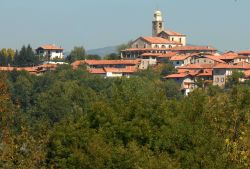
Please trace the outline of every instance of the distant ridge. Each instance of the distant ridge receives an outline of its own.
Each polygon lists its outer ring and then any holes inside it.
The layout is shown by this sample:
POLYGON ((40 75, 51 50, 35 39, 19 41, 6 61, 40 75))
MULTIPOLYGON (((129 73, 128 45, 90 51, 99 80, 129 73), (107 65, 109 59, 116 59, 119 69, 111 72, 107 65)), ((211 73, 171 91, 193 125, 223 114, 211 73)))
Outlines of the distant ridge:
POLYGON ((117 53, 117 46, 110 46, 108 47, 99 48, 95 49, 87 50, 87 54, 95 54, 100 56, 103 57, 111 53, 117 53))

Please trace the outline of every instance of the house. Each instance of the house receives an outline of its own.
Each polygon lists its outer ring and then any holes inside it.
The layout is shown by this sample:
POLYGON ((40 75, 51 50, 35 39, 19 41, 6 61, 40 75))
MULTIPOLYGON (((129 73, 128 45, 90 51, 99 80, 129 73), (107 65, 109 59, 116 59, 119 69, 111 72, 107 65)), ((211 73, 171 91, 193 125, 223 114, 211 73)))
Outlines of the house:
POLYGON ((214 66, 213 69, 213 85, 217 85, 221 87, 224 87, 226 83, 227 77, 231 75, 233 71, 239 71, 243 72, 247 70, 250 70, 250 63, 244 62, 239 62, 241 63, 233 64, 228 64, 222 63, 214 66))
POLYGON ((189 93, 195 89, 195 82, 193 76, 188 73, 180 73, 176 74, 172 74, 162 78, 167 80, 172 79, 176 81, 177 83, 181 85, 181 89, 184 95, 188 95, 189 93))
POLYGON ((233 61, 234 64, 242 62, 249 62, 250 60, 250 58, 248 56, 244 55, 239 55, 235 57, 233 61))
POLYGON ((250 57, 250 51, 248 50, 244 51, 242 51, 238 53, 238 54, 242 56, 246 56, 250 57))
POLYGON ((106 77, 123 77, 121 76, 129 77, 133 75, 133 74, 137 72, 140 65, 141 61, 140 59, 137 59, 133 60, 80 60, 76 61, 71 64, 73 68, 73 69, 77 69, 80 65, 86 65, 87 70, 92 74, 97 74, 106 77))
POLYGON ((200 53, 199 54, 195 54, 193 55, 191 63, 204 64, 211 64, 226 63, 223 60, 219 59, 220 58, 216 55, 213 55, 200 53))
POLYGON ((169 75, 163 78, 164 79, 172 79, 174 80, 181 85, 181 89, 186 96, 196 88, 198 87, 198 84, 201 79, 202 84, 200 84, 204 87, 207 85, 212 83, 213 76, 212 74, 212 70, 210 69, 204 69, 194 70, 182 69, 180 70, 182 71, 178 70, 178 73, 169 75))
POLYGON ((160 37, 140 37, 134 41, 131 46, 133 48, 164 48, 162 49, 167 48, 171 48, 177 46, 181 46, 182 44, 178 42, 167 40, 169 39, 165 39, 160 37))
POLYGON ((179 68, 178 67, 190 64, 192 59, 192 55, 176 55, 172 57, 171 56, 170 60, 172 64, 173 64, 175 68, 179 68))
POLYGON ((41 56, 48 60, 48 61, 51 60, 60 59, 64 59, 63 48, 53 45, 45 45, 38 47, 36 50, 37 55, 41 56))
POLYGON ((234 51, 230 51, 228 52, 227 52, 217 57, 219 58, 219 59, 224 61, 225 62, 229 64, 231 64, 235 61, 233 60, 239 56, 238 53, 232 52, 234 51))
POLYGON ((186 35, 184 35, 184 34, 169 30, 165 30, 161 32, 158 34, 158 37, 163 37, 161 38, 167 39, 171 41, 177 42, 182 44, 182 46, 186 46, 186 35))
POLYGON ((40 75, 46 72, 54 70, 57 68, 57 65, 53 64, 45 64, 41 65, 32 67, 0 67, 0 71, 26 71, 30 73, 31 74, 40 75))
POLYGON ((177 46, 169 50, 172 52, 178 52, 180 54, 190 54, 199 53, 214 54, 216 53, 217 49, 214 48, 209 46, 177 46))

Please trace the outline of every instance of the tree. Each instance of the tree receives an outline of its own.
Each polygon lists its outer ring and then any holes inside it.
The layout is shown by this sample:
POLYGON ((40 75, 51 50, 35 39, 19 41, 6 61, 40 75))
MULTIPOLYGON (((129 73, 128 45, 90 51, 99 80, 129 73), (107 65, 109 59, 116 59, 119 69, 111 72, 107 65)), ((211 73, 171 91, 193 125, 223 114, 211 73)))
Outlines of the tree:
POLYGON ((3 66, 7 66, 11 64, 12 64, 14 57, 15 53, 14 50, 13 50, 9 48, 10 49, 3 48, 0 52, 0 65, 3 66))
POLYGON ((30 66, 38 65, 39 63, 39 57, 35 55, 34 51, 33 50, 29 44, 26 48, 25 44, 21 49, 20 52, 16 52, 14 59, 14 64, 17 66, 23 67, 30 66))
POLYGON ((77 60, 82 60, 86 59, 86 53, 84 47, 80 46, 82 47, 74 47, 74 48, 67 57, 66 60, 67 60, 71 63, 77 60))
POLYGON ((113 53, 106 55, 104 58, 104 59, 109 60, 118 60, 122 58, 118 55, 120 54, 114 53, 113 53))
POLYGON ((131 46, 133 42, 131 39, 129 42, 121 44, 117 47, 117 53, 119 53, 123 50, 130 48, 131 48, 131 46))
POLYGON ((90 55, 90 54, 86 56, 86 59, 89 60, 101 60, 101 57, 98 55, 90 55))
POLYGON ((226 84, 226 87, 229 88, 240 83, 240 80, 244 77, 244 73, 239 71, 233 71, 231 76, 228 76, 226 84))

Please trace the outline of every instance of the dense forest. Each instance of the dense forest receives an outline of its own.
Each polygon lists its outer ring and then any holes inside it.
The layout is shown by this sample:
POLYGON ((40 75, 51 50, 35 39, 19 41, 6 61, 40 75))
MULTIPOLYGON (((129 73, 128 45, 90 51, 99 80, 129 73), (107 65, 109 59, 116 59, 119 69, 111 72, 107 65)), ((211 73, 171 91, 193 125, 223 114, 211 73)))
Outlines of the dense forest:
POLYGON ((77 70, 72 70, 70 66, 61 66, 56 71, 48 72, 41 76, 32 75, 25 72, 14 72, 0 73, 0 168, 38 169, 42 168, 91 169, 176 169, 180 168, 187 169, 243 169, 250 168, 250 112, 250 84, 235 84, 223 90, 215 86, 209 86, 205 88, 196 90, 186 97, 182 95, 177 84, 173 81, 166 81, 160 80, 160 72, 156 70, 148 70, 138 73, 136 77, 111 79, 90 75, 83 66, 77 70))

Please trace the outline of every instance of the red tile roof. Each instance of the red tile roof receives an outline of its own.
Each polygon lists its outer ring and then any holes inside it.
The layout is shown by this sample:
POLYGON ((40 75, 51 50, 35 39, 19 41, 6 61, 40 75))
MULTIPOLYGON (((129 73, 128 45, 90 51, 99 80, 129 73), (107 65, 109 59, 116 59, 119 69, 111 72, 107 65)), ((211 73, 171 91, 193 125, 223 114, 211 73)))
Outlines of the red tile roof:
POLYGON ((204 46, 176 46, 178 47, 174 47, 170 50, 173 51, 215 51, 218 49, 212 48, 214 47, 204 46))
POLYGON ((164 58, 170 58, 178 54, 176 53, 178 52, 169 52, 165 54, 163 54, 157 57, 164 58))
POLYGON ((89 65, 138 65, 141 61, 140 59, 136 59, 134 60, 85 60, 85 63, 89 65))
POLYGON ((152 56, 157 57, 159 57, 163 54, 159 53, 144 53, 140 56, 148 57, 152 56))
POLYGON ((148 42, 148 43, 155 44, 181 44, 174 41, 172 41, 159 37, 139 37, 142 39, 148 42))
POLYGON ((232 60, 236 58, 237 56, 238 58, 238 54, 233 52, 228 52, 223 54, 217 57, 220 59, 223 60, 232 60))
POLYGON ((226 63, 218 57, 219 56, 211 55, 206 55, 205 57, 220 63, 226 63))
POLYGON ((169 30, 165 30, 165 31, 160 32, 162 33, 163 32, 170 36, 187 36, 185 35, 184 34, 173 31, 169 30))
POLYGON ((192 55, 176 55, 172 57, 169 59, 172 61, 182 61, 186 59, 192 55))
POLYGON ((140 51, 145 52, 143 51, 148 52, 152 52, 156 51, 154 52, 159 51, 170 51, 170 48, 131 48, 123 50, 120 52, 135 52, 140 51))
POLYGON ((63 48, 53 45, 44 45, 39 47, 36 49, 41 49, 39 48, 46 50, 63 50, 63 48))
POLYGON ((201 73, 199 73, 195 76, 199 77, 208 76, 213 76, 213 74, 212 70, 205 70, 201 73))
POLYGON ((83 64, 85 64, 85 60, 78 60, 72 63, 71 62, 71 66, 74 68, 72 69, 75 69, 79 66, 83 64))
POLYGON ((90 68, 89 70, 88 68, 89 73, 94 74, 106 74, 105 70, 102 68, 90 68))
POLYGON ((87 70, 92 74, 105 74, 109 72, 116 73, 133 73, 137 72, 137 68, 134 66, 128 66, 125 68, 111 68, 107 67, 103 68, 91 68, 87 70))
POLYGON ((196 63, 198 64, 191 64, 183 66, 178 67, 177 69, 211 69, 215 66, 211 64, 200 64, 196 63))
POLYGON ((162 77, 167 79, 174 78, 183 78, 189 76, 189 74, 184 73, 181 73, 177 74, 172 74, 165 77, 162 77))
POLYGON ((250 50, 245 50, 247 51, 242 51, 237 54, 241 55, 250 55, 250 50))
POLYGON ((135 73, 137 70, 138 69, 134 66, 128 66, 125 68, 104 68, 105 72, 122 73, 135 73))
POLYGON ((231 65, 229 64, 221 63, 214 66, 214 69, 250 69, 250 63, 244 62, 239 62, 239 63, 231 65))

